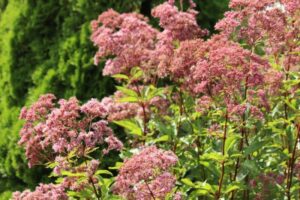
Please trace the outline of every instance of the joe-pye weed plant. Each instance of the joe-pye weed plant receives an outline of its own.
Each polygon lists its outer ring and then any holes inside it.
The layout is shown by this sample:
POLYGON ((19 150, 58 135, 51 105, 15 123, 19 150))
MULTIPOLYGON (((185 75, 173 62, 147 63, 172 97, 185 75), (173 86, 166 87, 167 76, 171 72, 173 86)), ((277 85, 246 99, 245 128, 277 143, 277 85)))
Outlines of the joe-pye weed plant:
POLYGON ((148 18, 137 13, 121 14, 111 9, 103 13, 95 20, 91 22, 92 35, 91 40, 98 49, 94 59, 96 65, 105 61, 103 74, 115 78, 117 85, 115 94, 100 100, 92 99, 83 105, 75 98, 57 100, 53 94, 44 95, 30 107, 23 109, 20 118, 25 120, 19 144, 25 146, 29 167, 44 164, 53 170, 51 176, 55 182, 48 184, 41 184, 33 191, 15 192, 12 199, 126 199, 130 200, 187 199, 300 199, 300 114, 299 110, 300 22, 300 2, 296 0, 231 0, 230 5, 231 11, 225 12, 225 17, 215 25, 219 33, 209 36, 208 31, 201 29, 196 20, 195 3, 191 0, 187 3, 170 0, 152 9, 152 17, 159 19, 159 29, 150 25, 148 18), (125 131, 116 134, 111 127, 120 132, 117 127, 122 127, 125 131))

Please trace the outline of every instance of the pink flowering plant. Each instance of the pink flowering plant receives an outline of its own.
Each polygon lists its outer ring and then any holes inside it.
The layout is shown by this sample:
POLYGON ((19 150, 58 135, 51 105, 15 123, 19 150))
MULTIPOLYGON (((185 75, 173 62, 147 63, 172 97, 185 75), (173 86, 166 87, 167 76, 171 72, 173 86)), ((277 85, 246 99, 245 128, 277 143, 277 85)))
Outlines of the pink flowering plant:
POLYGON ((300 0, 230 0, 230 10, 214 27, 220 32, 210 36, 207 30, 203 30, 196 21, 195 3, 190 0, 188 9, 181 3, 170 0, 152 9, 152 16, 158 20, 160 28, 150 26, 148 18, 137 13, 121 14, 111 9, 99 15, 98 19, 91 22, 92 35, 91 40, 98 49, 94 58, 95 64, 106 63, 102 74, 115 78, 117 85, 115 94, 100 100, 94 99, 82 104, 75 98, 57 100, 53 94, 42 95, 36 103, 22 110, 20 117, 25 123, 21 131, 20 145, 24 146, 29 167, 42 164, 52 169, 53 183, 39 185, 35 191, 14 192, 14 200, 33 199, 125 199, 131 200, 196 199, 254 199, 258 200, 271 199, 300 199, 300 103, 299 99, 300 41, 300 0), (105 161, 112 156, 119 157, 113 165, 107 166, 105 161), (116 135, 111 127, 122 127, 124 130, 116 135))

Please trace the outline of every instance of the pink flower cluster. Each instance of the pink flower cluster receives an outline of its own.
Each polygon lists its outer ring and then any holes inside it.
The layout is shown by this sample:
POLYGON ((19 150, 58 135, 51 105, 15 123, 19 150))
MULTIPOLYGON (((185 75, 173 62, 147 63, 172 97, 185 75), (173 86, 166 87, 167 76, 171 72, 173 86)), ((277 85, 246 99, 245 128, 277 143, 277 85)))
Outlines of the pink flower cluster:
POLYGON ((159 5, 152 10, 152 15, 160 20, 160 21, 159 25, 165 30, 160 34, 168 34, 168 32, 173 40, 178 40, 183 41, 185 40, 197 38, 203 36, 207 34, 207 31, 203 31, 199 26, 197 23, 196 19, 197 11, 196 11, 191 8, 186 12, 180 11, 179 11, 177 7, 176 8, 172 2, 171 4, 167 2, 166 2, 160 5, 159 5))
MULTIPOLYGON (((195 5, 193 1, 189 1, 191 6, 187 12, 179 11, 177 7, 175 7, 173 1, 169 1, 169 4, 165 3, 158 6, 152 10, 152 15, 160 20, 160 25, 164 30, 158 34, 157 38, 158 38, 155 49, 151 53, 150 60, 148 64, 150 68, 156 69, 155 74, 159 77, 164 77, 170 75, 170 69, 173 68, 173 73, 175 67, 180 67, 182 63, 186 67, 186 63, 181 62, 174 65, 173 60, 178 54, 174 55, 176 47, 176 43, 180 44, 180 46, 186 46, 182 48, 184 49, 187 47, 190 49, 189 54, 193 51, 193 47, 196 47, 194 42, 189 45, 184 45, 191 43, 188 41, 199 38, 208 34, 208 30, 202 30, 197 23, 196 19, 197 11, 193 10, 193 8, 195 5)), ((177 73, 183 73, 178 71, 177 73)))
POLYGON ((135 103, 119 102, 120 99, 124 96, 121 92, 117 91, 114 95, 113 97, 106 97, 102 99, 101 103, 105 105, 106 105, 108 116, 109 117, 107 117, 109 121, 119 120, 131 118, 137 116, 140 106, 139 105, 135 103))
POLYGON ((104 75, 108 75, 128 72, 128 70, 135 66, 141 66, 142 63, 148 55, 147 51, 153 48, 155 38, 158 31, 147 24, 147 19, 141 15, 135 13, 131 14, 120 14, 111 9, 103 13, 98 18, 98 20, 92 21, 92 27, 93 33, 91 37, 93 44, 100 48, 95 56, 95 64, 98 64, 99 58, 103 58, 110 55, 115 56, 115 58, 107 60, 103 73, 104 75), (101 24, 100 28, 97 24, 101 24))
POLYGON ((282 76, 272 81, 269 77, 275 77, 267 62, 252 52, 243 48, 238 44, 229 40, 223 35, 214 35, 211 39, 204 41, 200 39, 192 40, 181 42, 179 48, 175 50, 174 57, 171 58, 170 73, 176 81, 181 83, 181 87, 190 92, 195 96, 199 97, 197 110, 205 111, 218 99, 222 99, 222 104, 231 108, 233 112, 237 111, 241 108, 239 99, 247 97, 248 102, 252 104, 250 109, 260 118, 262 115, 254 105, 268 107, 268 103, 266 98, 250 98, 256 96, 266 97, 262 91, 268 92, 267 88, 276 89, 275 85, 281 80, 282 76), (245 96, 245 90, 252 90, 252 96, 245 96), (261 94, 256 94, 258 90, 261 94))
POLYGON ((245 84, 249 87, 255 87, 263 84, 264 80, 263 73, 268 66, 267 66, 266 62, 260 59, 249 51, 242 48, 237 44, 229 41, 220 35, 216 35, 202 45, 199 49, 205 51, 201 53, 203 56, 197 58, 197 63, 191 67, 191 71, 193 71, 192 78, 192 91, 197 94, 201 93, 213 96, 222 93, 226 99, 230 97, 228 95, 236 93, 240 93, 242 88, 245 84))
POLYGON ((224 35, 238 37, 235 39, 243 39, 247 41, 250 46, 254 46, 260 43, 264 43, 263 47, 266 53, 274 56, 279 63, 280 60, 279 55, 285 52, 290 52, 284 56, 286 56, 284 62, 285 68, 290 68, 290 65, 300 64, 300 56, 295 54, 299 49, 297 42, 299 39, 300 30, 299 29, 300 22, 299 17, 300 4, 298 0, 283 0, 279 1, 273 0, 257 0, 253 1, 247 0, 248 1, 240 0, 231 0, 230 5, 233 10, 226 13, 225 18, 219 21, 216 25, 216 29, 221 30, 224 35))
POLYGON ((13 195, 12 199, 15 200, 50 200, 48 199, 57 200, 67 200, 68 198, 67 194, 65 192, 63 187, 59 185, 49 184, 41 184, 37 187, 36 187, 35 191, 31 192, 30 190, 26 190, 21 193, 22 192, 14 192, 13 195))
POLYGON ((134 199, 139 200, 149 200, 153 199, 153 197, 157 199, 164 199, 168 193, 170 193, 174 187, 176 180, 176 179, 173 175, 168 172, 166 172, 159 175, 153 180, 149 183, 139 184, 136 188, 137 191, 135 196, 134 199))
POLYGON ((163 199, 172 189, 175 185, 176 179, 170 172, 170 168, 176 164, 178 160, 177 156, 171 151, 166 151, 159 149, 153 146, 143 148, 138 154, 133 155, 131 158, 126 160, 120 170, 119 174, 116 178, 116 181, 114 185, 114 192, 128 199, 145 200, 149 200, 155 198, 159 199, 163 199))
POLYGON ((174 46, 173 42, 197 38, 206 34, 208 32, 202 30, 198 25, 196 19, 197 12, 191 8, 195 5, 191 2, 191 7, 187 12, 181 11, 171 2, 160 5, 156 7, 152 10, 152 15, 160 20, 160 25, 164 30, 161 32, 147 24, 147 19, 135 13, 131 14, 120 14, 111 9, 103 13, 95 20, 91 24, 93 33, 91 39, 98 48, 98 52, 95 56, 95 64, 98 64, 100 58, 104 58, 108 56, 114 56, 114 58, 107 60, 103 73, 105 75, 109 75, 121 73, 127 74, 132 67, 139 66, 145 71, 152 72, 161 76, 166 75, 161 67, 166 66, 170 60, 168 58, 173 52, 174 46), (154 71, 158 69, 158 73, 154 71))
POLYGON ((93 148, 105 142, 108 143, 108 149, 104 149, 105 153, 113 149, 120 150, 123 146, 121 142, 114 136, 112 129, 107 126, 108 125, 107 121, 100 119, 107 116, 107 110, 106 106, 97 100, 93 99, 81 106, 76 98, 73 97, 68 100, 62 99, 58 101, 58 108, 55 107, 54 99, 55 99, 54 95, 47 94, 40 97, 39 100, 28 109, 24 108, 21 113, 20 118, 26 121, 21 131, 21 137, 19 144, 24 145, 26 149, 26 155, 29 161, 29 166, 31 166, 42 163, 46 161, 53 161, 57 155, 66 155, 67 153, 75 150, 81 155, 85 149, 93 148))

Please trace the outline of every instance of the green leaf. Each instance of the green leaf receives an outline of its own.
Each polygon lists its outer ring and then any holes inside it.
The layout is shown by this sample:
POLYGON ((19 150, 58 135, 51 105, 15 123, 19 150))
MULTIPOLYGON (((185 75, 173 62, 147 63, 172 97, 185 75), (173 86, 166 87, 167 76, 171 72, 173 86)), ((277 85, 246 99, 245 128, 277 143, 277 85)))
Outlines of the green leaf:
POLYGON ((296 106, 295 103, 295 101, 291 101, 291 103, 289 100, 285 100, 286 105, 293 110, 295 111, 298 109, 294 106, 296 106))
POLYGON ((194 196, 206 196, 210 193, 206 190, 202 189, 198 189, 196 190, 191 194, 194 196))
POLYGON ((114 78, 119 79, 123 79, 127 80, 130 78, 126 75, 122 74, 116 74, 111 76, 114 78))
POLYGON ((196 186, 191 180, 187 178, 183 178, 182 180, 181 178, 181 182, 185 184, 186 185, 190 186, 191 187, 196 187, 196 186))
POLYGON ((228 155, 228 151, 234 146, 238 139, 242 138, 241 137, 237 135, 233 135, 229 136, 226 140, 225 145, 225 151, 228 155))
POLYGON ((170 139, 169 135, 164 135, 158 138, 153 140, 154 143, 163 142, 169 141, 170 139))
POLYGON ((141 129, 138 124, 131 120, 127 119, 125 120, 117 121, 113 121, 113 123, 114 123, 122 127, 123 127, 129 131, 129 133, 133 134, 134 135, 142 136, 143 134, 142 130, 141 129))
POLYGON ((85 177, 86 175, 87 174, 83 172, 79 173, 74 173, 67 171, 62 171, 61 174, 69 177, 85 177))
POLYGON ((200 161, 200 164, 203 165, 206 169, 207 170, 214 174, 214 175, 218 177, 220 176, 220 172, 217 167, 216 164, 210 161, 200 161))
POLYGON ((58 164, 58 162, 50 162, 46 163, 47 168, 51 168, 51 169, 55 168, 58 164))
POLYGON ((266 141, 258 141, 254 142, 247 147, 244 152, 244 156, 246 156, 253 153, 254 152, 260 149, 265 146, 268 142, 266 141))
POLYGON ((96 151, 96 150, 100 148, 98 147, 94 148, 86 148, 85 154, 89 154, 96 151))
POLYGON ((206 182, 196 182, 196 186, 197 190, 196 190, 191 194, 198 196, 205 196, 211 194, 213 194, 215 192, 212 186, 206 182))
POLYGON ((300 189, 300 185, 299 184, 295 184, 291 187, 291 191, 292 193, 299 190, 300 189))
POLYGON ((240 189, 240 186, 236 184, 232 184, 230 185, 229 185, 226 187, 225 194, 232 192, 232 191, 240 189))
POLYGON ((132 79, 135 80, 133 79, 138 79, 139 78, 143 75, 143 71, 138 67, 135 67, 131 69, 130 73, 132 77, 130 78, 132 79))
POLYGON ((109 195, 108 197, 103 200, 125 200, 125 199, 119 196, 113 195, 109 195))
POLYGON ((159 121, 155 121, 154 124, 155 122, 155 126, 160 133, 162 134, 166 134, 170 135, 172 134, 172 130, 163 123, 159 121))
POLYGON ((100 179, 98 184, 100 185, 98 186, 105 186, 101 188, 109 188, 113 181, 113 178, 102 178, 100 179))
POLYGON ((224 157, 221 153, 217 152, 209 152, 211 153, 206 153, 201 156, 201 160, 214 160, 220 162, 225 160, 225 155, 224 157))
POLYGON ((127 87, 116 86, 117 90, 121 91, 122 93, 130 97, 138 97, 138 95, 134 90, 126 88, 127 87))
POLYGON ((113 176, 113 175, 110 171, 106 170, 97 170, 95 174, 98 175, 104 174, 113 176))
POLYGON ((208 191, 209 192, 213 192, 213 188, 209 183, 205 182, 200 182, 198 181, 196 182, 197 188, 208 191))
POLYGON ((250 173, 250 174, 254 175, 254 176, 259 174, 260 172, 260 171, 256 163, 254 162, 256 161, 251 160, 247 160, 243 162, 242 161, 241 166, 242 168, 240 176, 239 181, 241 181, 241 179, 245 178, 246 174, 250 173), (243 173, 244 175, 244 176, 242 175, 243 173))
POLYGON ((116 170, 120 169, 123 164, 122 162, 116 162, 115 166, 111 167, 109 167, 109 169, 116 170))
POLYGON ((164 94, 165 88, 157 88, 152 85, 150 85, 150 86, 146 88, 145 93, 145 95, 144 95, 146 99, 146 100, 150 100, 155 97, 158 96, 162 96, 164 94))
POLYGON ((279 112, 280 103, 279 105, 278 103, 272 111, 271 115, 273 118, 276 114, 277 113, 279 112))
POLYGON ((127 97, 125 97, 118 99, 117 98, 117 102, 123 103, 126 102, 131 103, 135 103, 139 101, 139 98, 131 96, 127 97))

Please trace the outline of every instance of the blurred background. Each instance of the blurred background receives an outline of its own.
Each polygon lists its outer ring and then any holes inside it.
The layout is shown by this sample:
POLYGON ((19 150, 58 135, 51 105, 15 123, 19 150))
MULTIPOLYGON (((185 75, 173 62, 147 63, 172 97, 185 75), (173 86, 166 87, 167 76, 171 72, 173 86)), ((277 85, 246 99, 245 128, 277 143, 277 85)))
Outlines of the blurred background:
MULTIPOLYGON (((74 95, 83 102, 93 97, 100 99, 105 96, 112 94, 114 90, 113 82, 110 78, 101 76, 103 64, 98 66, 93 65, 93 57, 96 51, 90 40, 90 21, 109 8, 112 8, 119 12, 139 12, 150 17, 151 8, 163 2, 163 0, 0 0, 0 200, 9 199, 12 191, 28 188, 32 189, 40 182, 48 182, 49 171, 41 167, 28 168, 23 149, 18 146, 19 132, 23 122, 18 119, 19 111, 25 105, 29 105, 36 100, 42 94, 51 92, 60 98, 67 98, 74 95)), ((195 0, 199 12, 198 22, 201 27, 209 30, 214 33, 213 26, 223 15, 228 8, 228 0, 195 0)), ((154 19, 150 18, 153 25, 158 24, 154 19)))

